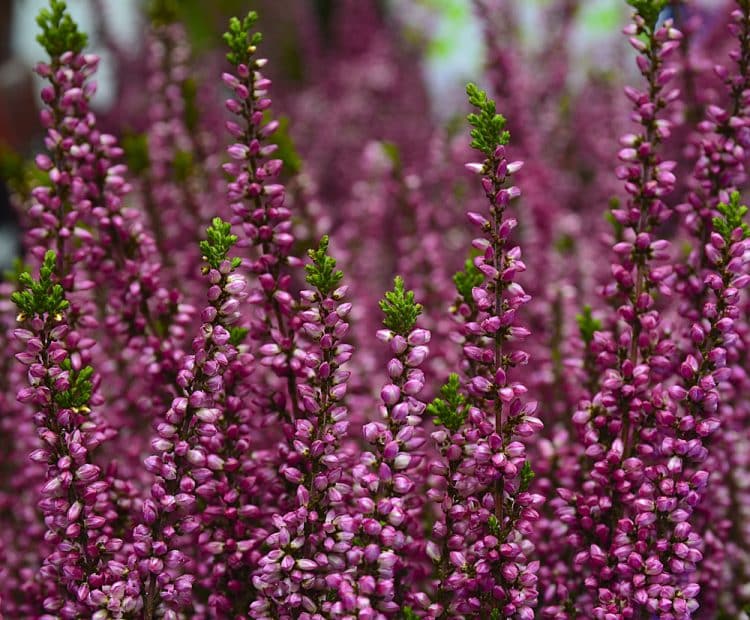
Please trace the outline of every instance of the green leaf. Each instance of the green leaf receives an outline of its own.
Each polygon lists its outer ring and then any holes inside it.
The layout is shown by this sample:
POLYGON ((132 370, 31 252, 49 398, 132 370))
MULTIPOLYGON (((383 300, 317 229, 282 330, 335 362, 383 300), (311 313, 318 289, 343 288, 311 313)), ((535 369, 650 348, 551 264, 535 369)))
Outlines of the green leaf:
POLYGON ((381 144, 383 151, 390 161, 395 169, 400 169, 402 165, 400 149, 396 143, 389 141, 382 141, 381 144))
POLYGON ((27 270, 18 275, 19 290, 11 294, 11 299, 19 309, 19 321, 36 316, 43 317, 47 315, 54 317, 66 309, 69 304, 65 298, 62 286, 52 281, 52 276, 56 268, 56 254, 52 251, 48 251, 45 255, 40 271, 39 279, 35 281, 27 270))
POLYGON ((669 0, 627 0, 628 4, 634 8, 637 14, 641 16, 649 29, 653 30, 657 24, 659 16, 664 8, 668 5, 669 0))
POLYGON ((179 20, 179 9, 178 0, 152 0, 149 5, 148 10, 148 17, 155 26, 169 25, 179 20))
MULTIPOLYGON (((231 233, 231 224, 222 220, 221 218, 217 217, 212 220, 212 223, 207 230, 207 239, 200 242, 199 246, 202 253, 203 258, 211 269, 218 269, 223 261, 227 260, 228 253, 237 241, 237 236, 231 233)), ((233 259, 232 264, 236 268, 238 259, 233 259)))
POLYGON ((198 84, 194 78, 189 77, 181 82, 181 93, 184 104, 184 108, 183 117, 185 125, 189 132, 195 132, 198 126, 200 115, 197 100, 198 84))
POLYGON ((520 474, 519 492, 523 492, 527 491, 535 477, 535 473, 532 469, 529 461, 527 459, 522 467, 520 474))
POLYGON ((447 383, 442 386, 440 390, 440 397, 434 399, 427 407, 427 413, 434 417, 436 424, 444 426, 451 432, 456 432, 464 423, 466 419, 468 410, 466 398, 460 391, 460 380, 458 375, 454 373, 449 376, 447 383))
POLYGON ((254 11, 250 11, 246 17, 241 21, 235 16, 230 19, 228 31, 222 36, 230 50, 227 56, 227 60, 234 65, 245 64, 249 64, 250 60, 262 38, 260 33, 251 31, 257 20, 259 15, 254 11))
POLYGON ((618 240, 622 238, 623 229, 623 225, 617 220, 611 212, 606 212, 604 216, 606 221, 612 226, 615 237, 618 240))
POLYGON ((510 138, 509 132, 505 130, 506 120, 502 115, 496 113, 495 102, 487 96, 486 91, 480 90, 474 83, 468 83, 466 89, 470 105, 478 109, 478 113, 471 113, 466 117, 472 128, 470 134, 472 138, 471 146, 485 154, 488 158, 493 156, 497 146, 507 144, 510 138))
POLYGON ((308 255, 313 263, 305 265, 306 279, 308 284, 317 289, 322 298, 328 297, 339 285, 343 277, 343 272, 336 269, 336 260, 327 254, 329 243, 329 237, 325 234, 321 239, 318 248, 308 250, 308 255))
MULTIPOLYGON (((277 145, 278 149, 274 155, 276 157, 282 161, 284 170, 288 171, 292 175, 296 175, 302 169, 302 159, 297 150, 289 130, 289 118, 285 116, 278 117, 279 126, 270 138, 270 143, 277 145)), ((264 121, 270 120, 270 115, 264 121)))
POLYGON ((572 235, 566 234, 562 234, 555 240, 554 245, 555 250, 561 254, 565 254, 567 255, 571 254, 575 251, 576 245, 575 239, 572 235))
POLYGON ((230 337, 229 341, 232 346, 237 347, 243 342, 249 331, 249 329, 244 327, 235 327, 230 327, 230 337))
POLYGON ((738 228, 742 230, 742 237, 747 238, 750 234, 750 228, 743 220, 748 211, 748 207, 740 204, 740 196, 739 192, 735 191, 730 195, 729 203, 721 203, 716 207, 721 216, 713 217, 713 223, 714 229, 722 236, 727 243, 732 243, 732 233, 738 228))
POLYGON ((146 133, 125 133, 122 140, 122 146, 128 167, 134 174, 139 175, 146 171, 150 166, 150 159, 149 152, 148 137, 146 133))
POLYGON ((499 537, 500 535, 500 523, 495 515, 490 515, 487 522, 490 533, 494 536, 499 537))
POLYGON ((61 407, 74 410, 79 413, 87 413, 90 400, 93 390, 93 386, 91 380, 94 371, 91 366, 86 366, 76 373, 73 369, 68 358, 60 366, 69 372, 70 387, 66 390, 58 393, 54 395, 55 402, 61 407))
POLYGON ((594 332, 598 331, 602 329, 602 325, 601 321, 593 317, 590 304, 583 307, 582 313, 576 315, 576 321, 578 325, 580 334, 582 339, 587 346, 590 344, 593 339, 594 332))
POLYGON ((464 271, 457 272, 453 277, 453 281, 456 287, 457 292, 464 302, 470 305, 473 304, 472 289, 481 285, 484 280, 483 275, 475 266, 472 258, 466 259, 464 271))
POLYGON ((401 335, 407 335, 414 327, 416 323, 417 317, 421 314, 422 306, 415 302, 415 296, 413 291, 406 291, 404 288, 404 280, 398 275, 394 280, 394 290, 386 293, 384 297, 379 303, 381 309, 385 316, 383 323, 389 329, 401 335))
POLYGON ((66 3, 61 0, 50 0, 50 7, 41 10, 36 19, 41 31, 36 40, 43 46, 52 59, 58 58, 66 52, 70 51, 76 54, 80 54, 87 44, 87 35, 79 30, 77 25, 67 11, 66 3))
POLYGON ((13 283, 14 285, 19 286, 21 274, 31 270, 31 267, 25 264, 21 258, 15 258, 10 269, 6 270, 2 275, 2 279, 7 282, 13 283))
POLYGON ((173 163, 172 161, 175 180, 183 184, 191 175, 193 170, 193 156, 190 151, 182 150, 177 150, 174 155, 173 163))
POLYGON ((6 180, 10 186, 17 187, 23 184, 25 173, 25 166, 24 159, 17 153, 12 150, 5 144, 0 141, 0 178, 6 180))
POLYGON ((408 607, 404 607, 402 616, 404 620, 418 620, 419 618, 412 608, 407 606, 408 607))

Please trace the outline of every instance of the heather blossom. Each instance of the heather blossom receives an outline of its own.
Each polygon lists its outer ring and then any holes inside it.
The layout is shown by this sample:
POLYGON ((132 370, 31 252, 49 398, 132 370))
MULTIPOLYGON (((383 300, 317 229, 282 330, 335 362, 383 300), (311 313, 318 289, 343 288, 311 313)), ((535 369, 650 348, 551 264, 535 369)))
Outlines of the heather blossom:
MULTIPOLYGON (((33 462, 46 466, 45 482, 41 488, 41 507, 47 528, 46 540, 51 547, 40 569, 40 575, 52 584, 43 604, 46 611, 68 619, 99 609, 114 581, 127 573, 125 566, 110 555, 122 547, 123 541, 112 535, 112 522, 117 515, 109 493, 111 484, 102 468, 93 462, 92 455, 107 438, 99 418, 91 409, 93 391, 93 368, 75 363, 65 343, 71 331, 66 319, 70 305, 60 284, 51 281, 57 261, 54 251, 49 251, 44 258, 37 281, 27 274, 22 275, 20 283, 25 288, 12 296, 19 309, 18 319, 23 327, 16 330, 15 336, 25 344, 25 350, 15 357, 28 368, 29 386, 18 391, 18 401, 34 404, 35 420, 42 445, 31 454, 33 462)), ((136 599, 129 597, 118 605, 125 612, 135 608, 136 599)))
POLYGON ((12 618, 340 620, 597 619, 603 620, 747 618, 750 611, 750 404, 750 296, 750 230, 745 222, 750 78, 750 1, 730 0, 709 7, 663 0, 627 0, 633 11, 625 32, 637 72, 621 71, 618 42, 596 41, 614 70, 601 71, 580 57, 582 6, 568 0, 552 0, 537 14, 547 35, 527 31, 518 0, 479 0, 469 3, 488 47, 482 78, 491 91, 468 84, 468 132, 446 117, 415 68, 432 32, 409 27, 410 11, 389 20, 393 4, 367 0, 301 4, 286 14, 275 1, 257 0, 267 18, 262 41, 255 12, 230 20, 222 54, 197 29, 213 27, 204 3, 152 2, 143 44, 128 51, 99 30, 121 73, 115 106, 101 113, 93 104, 99 59, 61 0, 53 0, 37 19, 46 59, 34 69, 42 80, 39 152, 28 163, 0 147, 0 176, 7 179, 23 237, 22 260, 0 283, 0 341, 7 354, 2 366, 0 494, 0 616, 12 618))
POLYGON ((312 262, 306 266, 306 281, 312 287, 301 292, 300 315, 304 332, 313 345, 307 349, 304 361, 305 381, 297 384, 301 414, 294 422, 293 448, 298 458, 280 465, 279 474, 296 488, 294 506, 287 514, 274 516, 273 524, 277 531, 268 536, 267 545, 270 550, 258 563, 259 570, 253 578, 253 584, 262 596, 249 607, 253 618, 284 617, 313 618, 316 612, 330 611, 326 594, 327 588, 339 588, 344 560, 334 541, 338 529, 337 518, 345 514, 344 501, 351 490, 344 469, 350 464, 341 444, 348 431, 348 411, 344 401, 350 372, 343 367, 351 357, 352 347, 344 342, 348 327, 347 318, 352 304, 343 301, 348 287, 339 285, 344 274, 336 268, 336 261, 327 255, 328 237, 323 236, 318 249, 308 251, 312 262))

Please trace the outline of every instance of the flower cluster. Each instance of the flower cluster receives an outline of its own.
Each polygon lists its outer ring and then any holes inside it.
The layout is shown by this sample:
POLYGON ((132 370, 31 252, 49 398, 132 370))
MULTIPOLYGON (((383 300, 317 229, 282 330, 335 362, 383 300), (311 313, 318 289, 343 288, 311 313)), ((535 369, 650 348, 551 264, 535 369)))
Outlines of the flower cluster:
MULTIPOLYGON (((24 289, 13 294, 12 299, 19 309, 18 321, 24 326, 14 331, 15 335, 26 347, 15 357, 27 367, 29 386, 19 390, 17 397, 20 402, 31 403, 35 411, 34 418, 41 444, 30 456, 32 461, 46 467, 45 480, 39 491, 41 496, 39 505, 46 525, 45 544, 48 548, 40 568, 40 577, 50 583, 43 604, 45 610, 65 618, 74 618, 101 608, 110 598, 110 588, 122 591, 123 585, 114 583, 128 573, 126 567, 111 555, 122 548, 124 541, 113 534, 113 527, 117 514, 111 493, 111 480, 93 458, 97 450, 108 437, 99 417, 90 407, 101 400, 93 395, 92 366, 84 366, 70 354, 80 336, 70 329, 66 315, 70 307, 61 284, 51 281, 57 261, 54 251, 48 251, 44 258, 37 281, 25 272, 19 280, 24 289)), ((111 607, 126 612, 134 610, 136 599, 125 595, 111 607)))
POLYGON ((637 70, 598 71, 580 59, 582 3, 550 0, 535 17, 546 35, 529 47, 521 0, 476 0, 472 4, 486 44, 489 92, 468 84, 468 139, 440 117, 451 98, 434 96, 419 78, 415 41, 431 38, 429 9, 367 0, 286 4, 265 0, 275 97, 273 113, 256 12, 229 21, 224 55, 209 47, 210 3, 152 2, 143 49, 127 53, 99 24, 123 77, 113 110, 93 112, 98 62, 62 0, 53 0, 37 19, 48 60, 40 64, 42 151, 28 164, 0 149, 0 175, 7 179, 23 231, 23 261, 0 282, 0 343, 7 353, 0 367, 0 442, 7 447, 0 468, 0 618, 343 620, 515 620, 748 618, 750 611, 750 322, 750 232, 743 203, 750 133, 750 0, 732 0, 707 8, 665 0, 629 0, 632 22, 624 29, 637 70), (300 29, 297 37, 279 33, 282 24, 300 29))
POLYGON ((293 449, 295 455, 280 466, 279 472, 287 482, 296 487, 294 508, 284 515, 274 515, 273 524, 277 530, 266 540, 270 550, 258 563, 258 572, 252 583, 263 596, 251 605, 252 618, 289 617, 309 618, 326 607, 326 591, 335 581, 342 562, 339 549, 331 556, 338 518, 346 513, 343 503, 352 486, 346 482, 345 472, 348 465, 346 453, 342 453, 342 440, 346 438, 349 424, 347 407, 343 403, 350 373, 343 367, 352 356, 352 347, 342 341, 348 330, 347 318, 352 304, 344 302, 347 286, 339 286, 344 273, 336 269, 336 261, 328 255, 328 237, 323 237, 318 248, 309 252, 312 263, 305 266, 307 272, 306 281, 312 288, 301 291, 300 315, 304 332, 313 345, 307 350, 303 361, 305 382, 297 384, 301 413, 294 423, 293 449))

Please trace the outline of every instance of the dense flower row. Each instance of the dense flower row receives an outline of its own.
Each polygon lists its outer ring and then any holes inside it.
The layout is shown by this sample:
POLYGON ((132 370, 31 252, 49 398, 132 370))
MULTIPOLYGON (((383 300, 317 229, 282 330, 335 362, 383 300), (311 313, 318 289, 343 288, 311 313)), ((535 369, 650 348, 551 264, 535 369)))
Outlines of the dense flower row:
MULTIPOLYGON (((501 105, 513 115, 507 124, 489 93, 468 84, 470 143, 416 113, 421 95, 397 78, 416 67, 366 0, 342 3, 343 23, 321 21, 320 41, 310 34, 299 41, 314 64, 331 68, 290 100, 281 78, 281 105, 272 103, 255 12, 229 22, 227 68, 212 57, 195 69, 179 10, 169 2, 153 2, 144 52, 148 115, 97 118, 91 107, 98 61, 61 0, 52 0, 37 20, 49 61, 40 64, 44 151, 14 185, 29 265, 0 287, 0 334, 8 359, 2 364, 0 439, 8 448, 0 465, 0 618, 109 618, 402 619, 746 618, 750 604, 750 410, 749 339, 750 232, 743 203, 750 134, 750 0, 704 16, 687 2, 628 0, 634 14, 625 32, 638 70, 619 99, 594 79, 577 88, 569 78, 577 3, 553 1, 541 12, 550 34, 534 53, 524 49, 511 0, 475 0, 488 45, 488 78, 501 105), (298 113, 302 163, 276 107, 298 113), (213 95, 217 80, 200 72, 209 65, 230 92, 222 108, 213 95), (531 53, 544 69, 536 78, 521 68, 531 53), (732 36, 714 35, 710 22, 721 15, 732 36), (705 70, 717 50, 735 62, 705 70), (369 113, 378 142, 359 126, 369 113), (362 157, 338 161, 354 143, 362 157), (395 117, 385 112, 403 89, 395 117), (605 219, 601 203, 615 193, 605 219)), ((289 10, 303 23, 310 17, 300 5, 289 10)))

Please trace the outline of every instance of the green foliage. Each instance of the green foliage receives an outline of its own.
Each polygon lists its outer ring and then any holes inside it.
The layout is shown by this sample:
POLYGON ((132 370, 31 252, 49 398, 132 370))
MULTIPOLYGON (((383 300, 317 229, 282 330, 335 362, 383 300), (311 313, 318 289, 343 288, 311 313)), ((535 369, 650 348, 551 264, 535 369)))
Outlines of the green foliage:
POLYGON ((593 317, 590 304, 583 307, 582 313, 576 315, 576 319, 581 337, 586 345, 590 344, 593 338, 594 332, 601 330, 602 326, 601 321, 593 317))
POLYGON ((401 335, 406 335, 414 328, 416 321, 422 310, 422 306, 415 302, 414 291, 405 291, 403 279, 398 275, 394 280, 394 287, 393 291, 386 292, 384 298, 378 303, 385 316, 383 323, 389 329, 401 335))
POLYGON ((713 218, 713 224, 714 228, 727 242, 731 242, 732 233, 736 228, 741 228, 743 232, 743 238, 750 236, 750 227, 742 220, 748 211, 748 207, 740 204, 740 193, 736 191, 731 193, 729 203, 720 203, 717 208, 721 215, 713 218))
POLYGON ((172 162, 175 180, 181 183, 185 182, 191 175, 193 170, 193 156, 190 151, 180 150, 175 151, 173 162, 172 162))
POLYGON ((396 170, 400 169, 402 165, 401 158, 401 154, 398 145, 393 142, 389 141, 382 141, 381 144, 383 151, 393 165, 396 170))
POLYGON ((283 162, 284 169, 294 176, 302 169, 302 160, 295 146, 289 130, 289 117, 282 116, 278 118, 279 125, 277 129, 270 138, 270 142, 277 145, 278 149, 274 155, 283 162))
POLYGON ((24 160, 19 154, 12 150, 4 144, 0 144, 0 178, 7 180, 11 186, 22 185, 25 174, 24 160))
POLYGON ((527 491, 535 477, 535 473, 532 469, 529 461, 527 460, 523 464, 520 474, 519 492, 523 492, 527 491))
POLYGON ((184 105, 183 117, 186 127, 190 132, 194 132, 197 128, 200 115, 199 109, 197 103, 198 84, 194 78, 189 77, 181 82, 181 93, 184 105))
POLYGON ((472 257, 466 260, 464 270, 456 273, 453 277, 453 281, 456 287, 457 292, 464 302, 470 305, 473 303, 472 293, 472 289, 481 285, 484 280, 483 274, 475 267, 472 257))
POLYGON ((492 156, 497 146, 507 144, 510 138, 509 132, 505 130, 506 121, 504 117, 496 112, 495 102, 487 96, 486 91, 480 90, 474 83, 468 83, 466 89, 470 104, 478 109, 479 113, 470 113, 467 117, 468 122, 473 128, 470 134, 472 138, 471 146, 485 154, 488 158, 492 156))
POLYGON ((148 7, 148 15, 152 23, 157 26, 166 25, 171 24, 179 20, 179 7, 178 0, 151 0, 148 7))
POLYGON ((608 223, 612 226, 615 238, 619 240, 622 239, 623 231, 624 229, 622 223, 617 220, 612 212, 614 210, 620 208, 621 203, 618 197, 612 197, 609 201, 609 211, 605 212, 604 216, 608 223))
POLYGON ((407 606, 408 607, 404 607, 402 616, 403 620, 418 620, 419 617, 417 615, 413 610, 412 608, 407 606))
POLYGON ((490 620, 503 620, 503 616, 501 614, 501 610, 498 608, 494 608, 490 613, 490 620))
POLYGON ((499 521, 495 515, 490 515, 487 522, 488 528, 490 532, 493 536, 500 537, 500 525, 499 521))
POLYGON ((325 234, 321 239, 318 248, 308 250, 308 255, 313 263, 305 265, 306 279, 307 283, 319 291, 321 297, 328 297, 339 285, 343 277, 343 272, 336 269, 336 260, 327 254, 329 243, 329 237, 325 234))
POLYGON ((668 4, 669 0, 627 0, 628 4, 634 8, 637 14, 642 17, 649 29, 654 29, 658 20, 659 16, 662 11, 668 4))
POLYGON ((54 282, 52 278, 56 265, 56 254, 52 251, 47 251, 40 269, 39 279, 35 280, 27 270, 18 275, 19 290, 11 294, 11 299, 19 309, 19 320, 36 316, 43 317, 47 315, 55 317, 67 308, 69 304, 65 298, 62 286, 54 282))
POLYGON ((566 234, 562 234, 555 240, 554 244, 555 250, 561 254, 572 254, 575 250, 576 244, 575 239, 572 235, 566 234))
MULTIPOLYGON (((207 239, 200 242, 199 246, 202 253, 203 258, 210 268, 218 269, 222 262, 226 260, 229 251, 237 241, 237 236, 231 233, 231 224, 222 220, 221 218, 215 217, 207 230, 207 239)), ((232 259, 232 266, 237 268, 242 260, 236 257, 232 259)))
POLYGON ((122 144, 127 164, 130 171, 137 175, 144 173, 150 166, 150 159, 149 152, 148 137, 146 133, 127 133, 123 135, 122 144))
POLYGON ((460 391, 460 382, 458 374, 452 373, 449 377, 447 383, 442 386, 440 390, 440 397, 435 398, 427 407, 427 413, 431 415, 435 418, 435 423, 443 426, 452 432, 456 432, 465 422, 468 410, 466 399, 460 391))
POLYGON ((6 145, 0 142, 0 178, 6 181, 9 188, 14 192, 18 193, 23 203, 28 199, 33 188, 41 186, 49 186, 51 182, 48 173, 39 169, 33 160, 27 160, 6 145))
POLYGON ((222 36, 230 50, 227 56, 227 60, 234 65, 245 64, 249 64, 250 57, 254 54, 256 46, 261 42, 262 36, 259 32, 250 32, 259 17, 255 11, 250 11, 245 18, 241 21, 236 17, 231 17, 229 24, 229 30, 222 36))
POLYGON ((58 393, 54 397, 55 401, 60 407, 70 409, 79 412, 87 412, 89 403, 93 390, 93 386, 91 380, 94 371, 91 366, 87 366, 76 372, 73 370, 69 358, 62 362, 61 367, 69 372, 70 387, 68 389, 58 393))
POLYGON ((241 327, 234 326, 230 328, 230 337, 229 341, 232 346, 237 347, 243 342, 249 331, 249 328, 241 327))
POLYGON ((63 53, 71 51, 77 54, 82 52, 87 44, 87 35, 79 30, 77 25, 67 11, 66 3, 61 0, 50 0, 50 7, 41 10, 36 19, 37 24, 41 29, 41 33, 37 36, 37 40, 45 49, 51 58, 59 58, 63 53))

